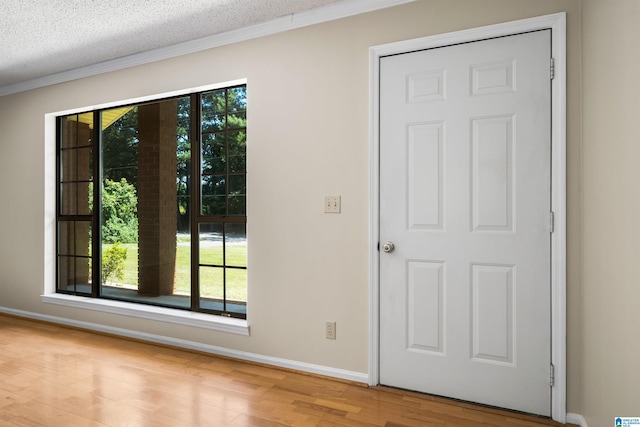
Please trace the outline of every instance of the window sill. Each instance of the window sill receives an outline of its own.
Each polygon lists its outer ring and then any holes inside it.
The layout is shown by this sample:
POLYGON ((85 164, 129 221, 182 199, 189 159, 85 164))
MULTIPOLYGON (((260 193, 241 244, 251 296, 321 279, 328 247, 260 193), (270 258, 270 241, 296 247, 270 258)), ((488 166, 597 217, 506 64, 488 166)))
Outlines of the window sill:
POLYGON ((42 295, 42 302, 69 307, 98 311, 156 321, 172 323, 187 326, 202 328, 235 334, 249 336, 249 323, 245 320, 168 308, 109 300, 80 297, 70 295, 53 293, 42 295))

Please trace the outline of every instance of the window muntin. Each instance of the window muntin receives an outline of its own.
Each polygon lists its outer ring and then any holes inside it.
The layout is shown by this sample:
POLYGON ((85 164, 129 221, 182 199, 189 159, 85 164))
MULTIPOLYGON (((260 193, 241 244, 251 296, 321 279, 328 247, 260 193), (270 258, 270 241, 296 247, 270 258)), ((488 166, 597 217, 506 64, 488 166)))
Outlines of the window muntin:
POLYGON ((201 152, 201 214, 205 216, 221 217, 226 216, 246 216, 246 86, 233 88, 217 90, 203 95, 201 99, 201 133, 202 137, 201 152))
POLYGON ((238 222, 199 223, 199 257, 200 293, 201 305, 213 310, 229 313, 243 313, 246 302, 247 248, 246 224, 238 222))
POLYGON ((58 118, 58 249, 57 292, 158 305, 246 318, 246 84, 176 98, 67 116, 58 118), (122 271, 117 272, 118 257, 122 271), (126 250, 126 258, 122 260, 122 250, 126 250), (101 183, 94 189, 94 181, 101 183))
POLYGON ((61 292, 71 292, 81 295, 90 295, 92 283, 91 273, 93 265, 91 231, 93 220, 92 210, 93 156, 93 115, 81 115, 77 114, 68 116, 60 123, 58 131, 58 144, 59 142, 57 177, 58 199, 57 246, 57 290, 61 292))

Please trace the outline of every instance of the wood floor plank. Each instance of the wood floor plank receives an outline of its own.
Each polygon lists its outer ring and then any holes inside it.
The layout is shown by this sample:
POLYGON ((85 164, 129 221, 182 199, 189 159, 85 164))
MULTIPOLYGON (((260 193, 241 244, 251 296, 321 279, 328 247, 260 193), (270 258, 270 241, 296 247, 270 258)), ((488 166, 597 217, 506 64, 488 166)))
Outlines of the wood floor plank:
POLYGON ((193 352, 146 343, 0 314, 0 426, 55 427, 110 427, 129 426, 178 427, 308 426, 319 427, 414 427, 421 426, 466 427, 537 427, 562 425, 550 420, 421 394, 359 384, 193 352))

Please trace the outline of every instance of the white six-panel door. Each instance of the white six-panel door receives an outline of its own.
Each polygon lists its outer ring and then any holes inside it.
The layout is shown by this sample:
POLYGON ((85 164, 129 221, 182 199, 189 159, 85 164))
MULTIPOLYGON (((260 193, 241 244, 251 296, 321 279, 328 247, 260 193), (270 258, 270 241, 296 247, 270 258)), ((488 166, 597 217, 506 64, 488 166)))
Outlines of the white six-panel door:
POLYGON ((551 137, 550 30, 546 30, 380 58, 380 384, 388 385, 543 415, 550 415, 550 258, 551 137), (382 252, 387 240, 395 245, 394 251, 382 252))

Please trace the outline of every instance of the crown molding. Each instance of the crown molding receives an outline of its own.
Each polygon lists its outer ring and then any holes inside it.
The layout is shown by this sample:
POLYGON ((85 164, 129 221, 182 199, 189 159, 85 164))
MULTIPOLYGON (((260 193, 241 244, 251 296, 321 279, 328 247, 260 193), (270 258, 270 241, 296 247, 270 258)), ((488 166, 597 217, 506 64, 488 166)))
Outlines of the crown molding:
POLYGON ((347 0, 310 10, 284 16, 273 20, 239 29, 192 40, 127 56, 62 72, 49 75, 26 81, 0 87, 0 96, 4 96, 30 90, 128 68, 201 51, 309 26, 404 4, 412 2, 417 0, 347 0))

